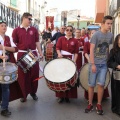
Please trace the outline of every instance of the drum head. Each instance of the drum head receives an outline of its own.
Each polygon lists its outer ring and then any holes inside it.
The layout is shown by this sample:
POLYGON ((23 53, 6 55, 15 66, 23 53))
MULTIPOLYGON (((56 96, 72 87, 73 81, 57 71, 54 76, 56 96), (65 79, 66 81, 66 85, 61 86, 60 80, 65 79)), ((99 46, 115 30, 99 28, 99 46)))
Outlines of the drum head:
MULTIPOLYGON (((82 68, 81 68, 79 77, 81 85, 87 92, 88 90, 88 84, 89 70, 88 72, 89 68, 89 64, 85 64, 85 66, 84 64, 82 68)), ((106 80, 104 88, 106 88, 108 85, 110 81, 110 74, 109 69, 106 76, 106 80)), ((97 92, 97 84, 95 88, 94 87, 94 92, 98 93, 97 92)), ((96 81, 97 83, 97 80, 96 81)))
POLYGON ((5 65, 5 71, 3 68, 3 63, 0 63, 0 84, 10 84, 16 81, 18 76, 17 75, 17 68, 16 64, 8 62, 6 62, 5 65))
POLYGON ((73 61, 65 58, 59 58, 61 59, 56 59, 52 60, 45 65, 44 70, 43 72, 46 79, 52 82, 61 83, 59 82, 64 82, 70 79, 74 76, 76 71, 76 67, 73 61))
POLYGON ((3 63, 0 63, 0 74, 3 75, 1 74, 6 74, 14 72, 17 70, 17 66, 13 63, 7 62, 5 64, 5 71, 3 68, 3 63))

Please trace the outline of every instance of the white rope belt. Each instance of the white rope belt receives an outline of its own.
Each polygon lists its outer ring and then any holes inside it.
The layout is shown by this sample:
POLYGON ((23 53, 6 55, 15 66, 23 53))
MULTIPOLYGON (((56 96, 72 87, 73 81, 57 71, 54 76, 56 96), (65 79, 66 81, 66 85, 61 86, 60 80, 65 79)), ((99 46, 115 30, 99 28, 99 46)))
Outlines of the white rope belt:
MULTIPOLYGON (((29 51, 23 50, 18 50, 18 52, 27 52, 29 51)), ((37 51, 35 50, 30 50, 33 51, 37 51)))
POLYGON ((74 58, 74 54, 72 54, 69 52, 62 50, 61 49, 61 54, 64 55, 71 55, 72 57, 72 61, 74 58))
POLYGON ((83 51, 79 51, 79 53, 82 53, 82 64, 83 66, 85 62, 84 57, 84 52, 83 51))

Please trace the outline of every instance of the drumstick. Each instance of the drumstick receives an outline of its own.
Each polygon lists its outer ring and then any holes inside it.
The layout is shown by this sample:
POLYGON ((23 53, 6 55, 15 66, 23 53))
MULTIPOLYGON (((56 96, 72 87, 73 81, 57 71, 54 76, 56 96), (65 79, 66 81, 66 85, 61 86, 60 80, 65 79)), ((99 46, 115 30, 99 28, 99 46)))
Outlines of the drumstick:
MULTIPOLYGON (((5 57, 5 47, 3 45, 3 57, 5 57)), ((3 58, 3 67, 5 71, 5 58, 3 58)))

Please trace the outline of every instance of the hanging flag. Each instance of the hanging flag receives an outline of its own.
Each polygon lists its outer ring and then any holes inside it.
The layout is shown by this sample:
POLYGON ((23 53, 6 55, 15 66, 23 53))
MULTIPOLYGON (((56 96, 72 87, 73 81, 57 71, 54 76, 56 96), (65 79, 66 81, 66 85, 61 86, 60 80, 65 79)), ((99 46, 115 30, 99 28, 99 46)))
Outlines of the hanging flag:
POLYGON ((54 16, 46 16, 46 31, 49 27, 52 31, 54 28, 54 16))

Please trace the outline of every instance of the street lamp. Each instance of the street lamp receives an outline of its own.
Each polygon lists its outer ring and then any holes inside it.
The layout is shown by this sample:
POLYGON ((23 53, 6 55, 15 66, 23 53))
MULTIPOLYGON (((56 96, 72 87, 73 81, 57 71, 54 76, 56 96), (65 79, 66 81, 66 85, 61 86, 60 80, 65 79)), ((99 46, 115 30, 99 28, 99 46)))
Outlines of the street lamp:
POLYGON ((41 7, 41 8, 45 8, 47 6, 47 2, 45 0, 43 4, 41 7))
POLYGON ((80 15, 78 15, 77 18, 78 21, 77 26, 79 30, 79 27, 80 15))

